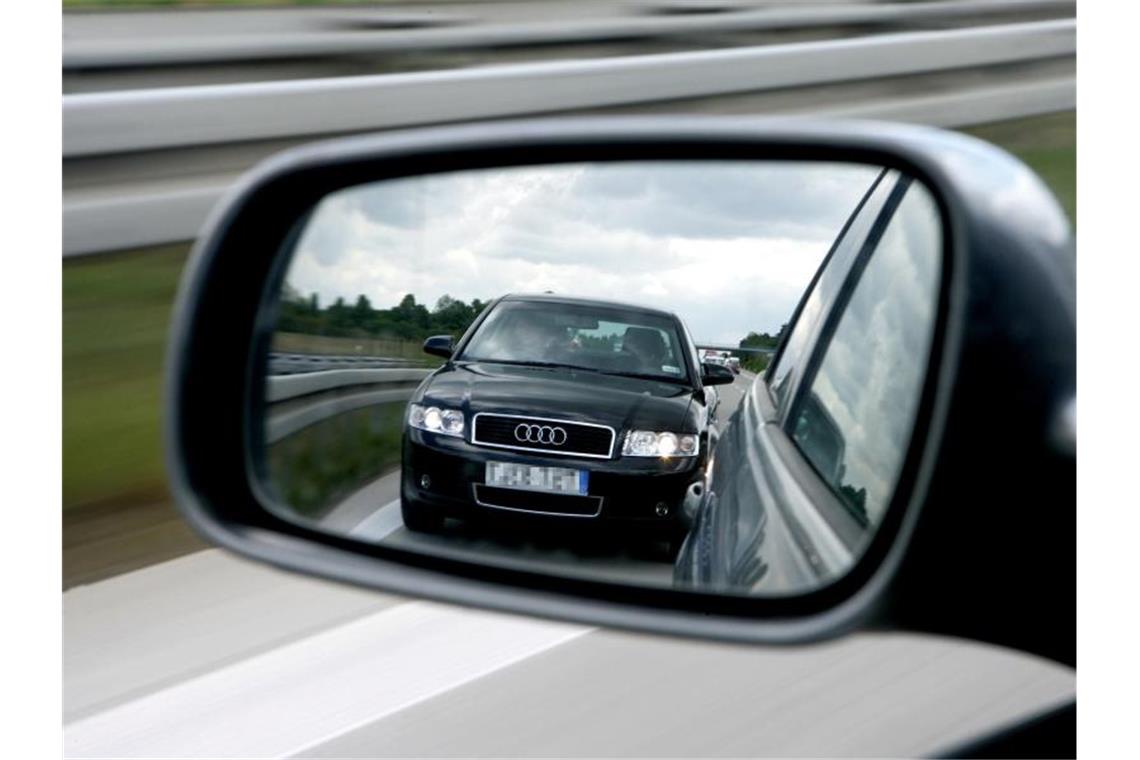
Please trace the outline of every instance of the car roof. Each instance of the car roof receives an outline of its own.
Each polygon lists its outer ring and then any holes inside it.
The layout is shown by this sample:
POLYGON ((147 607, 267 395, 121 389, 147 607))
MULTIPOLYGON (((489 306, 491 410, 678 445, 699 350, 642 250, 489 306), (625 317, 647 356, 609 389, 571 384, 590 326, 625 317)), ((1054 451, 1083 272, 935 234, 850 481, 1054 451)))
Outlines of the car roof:
POLYGON ((675 313, 653 307, 624 302, 566 296, 550 293, 528 294, 524 293, 516 294, 502 295, 501 301, 569 304, 576 305, 604 307, 639 311, 667 317, 675 319, 679 319, 675 313))

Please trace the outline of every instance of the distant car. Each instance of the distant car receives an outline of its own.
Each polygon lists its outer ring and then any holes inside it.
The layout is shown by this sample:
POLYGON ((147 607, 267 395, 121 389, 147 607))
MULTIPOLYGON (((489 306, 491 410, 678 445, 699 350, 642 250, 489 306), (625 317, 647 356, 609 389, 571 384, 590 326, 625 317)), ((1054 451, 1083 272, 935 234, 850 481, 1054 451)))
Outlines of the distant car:
POLYGON ((705 351, 702 358, 703 362, 720 366, 725 366, 726 364, 727 355, 719 351, 709 349, 705 351))
POLYGON ((642 536, 679 545, 687 531, 680 506, 691 486, 703 484, 717 434, 716 394, 707 386, 732 382, 733 375, 723 367, 701 363, 688 330, 674 313, 608 302, 541 295, 509 295, 491 304, 455 347, 450 336, 429 338, 424 349, 448 359, 418 387, 409 403, 403 440, 401 506, 404 525, 412 531, 440 531, 446 518, 469 519, 511 514, 551 521, 592 521, 610 526, 624 525, 642 536))
POLYGON ((740 358, 733 356, 731 356, 726 359, 726 366, 735 374, 739 374, 741 369, 740 358))

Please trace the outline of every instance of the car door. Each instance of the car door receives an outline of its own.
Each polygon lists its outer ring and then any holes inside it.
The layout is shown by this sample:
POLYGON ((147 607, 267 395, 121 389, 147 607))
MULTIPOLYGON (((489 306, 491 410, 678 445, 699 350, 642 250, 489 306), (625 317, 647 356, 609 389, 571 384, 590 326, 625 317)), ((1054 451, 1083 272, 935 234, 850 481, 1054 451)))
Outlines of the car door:
POLYGON ((707 498, 678 560, 675 577, 679 582, 733 591, 793 592, 828 581, 862 551, 886 505, 910 439, 919 389, 924 379, 935 317, 931 304, 938 287, 940 244, 935 203, 922 186, 889 171, 882 174, 848 222, 796 312, 792 326, 771 368, 755 382, 739 411, 723 433, 707 498))

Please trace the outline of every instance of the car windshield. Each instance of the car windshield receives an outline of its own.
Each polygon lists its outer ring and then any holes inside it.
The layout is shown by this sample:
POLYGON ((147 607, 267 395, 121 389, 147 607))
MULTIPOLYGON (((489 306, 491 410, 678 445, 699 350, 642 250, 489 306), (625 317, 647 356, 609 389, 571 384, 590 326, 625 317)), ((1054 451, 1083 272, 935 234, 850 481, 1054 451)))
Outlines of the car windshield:
POLYGON ((488 361, 539 366, 561 366, 620 376, 643 377, 678 383, 689 383, 689 377, 675 320, 666 315, 634 309, 596 305, 542 301, 504 301, 499 304, 479 327, 457 359, 464 361, 488 361))

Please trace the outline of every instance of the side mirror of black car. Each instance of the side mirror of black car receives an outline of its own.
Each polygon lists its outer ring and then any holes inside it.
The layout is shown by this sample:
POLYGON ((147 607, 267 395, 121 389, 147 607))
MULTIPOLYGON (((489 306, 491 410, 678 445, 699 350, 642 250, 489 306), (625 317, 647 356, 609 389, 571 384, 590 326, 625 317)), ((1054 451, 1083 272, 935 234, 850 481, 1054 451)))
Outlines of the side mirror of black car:
POLYGON ((207 538, 234 551, 281 567, 401 594, 564 620, 710 639, 775 644, 816 641, 868 626, 974 638, 1072 663, 1075 659, 1075 260, 1069 223, 1045 185, 1015 157, 968 136, 919 127, 830 121, 655 117, 498 122, 347 138, 289 150, 252 171, 213 214, 187 265, 170 341, 168 458, 172 489, 187 520, 207 538), (719 390, 716 413, 694 400, 693 385, 732 383, 729 367, 690 367, 700 347, 749 346, 737 384, 719 390), (346 363, 284 374, 274 351, 290 344, 346 363), (422 354, 449 357, 459 344, 465 359, 440 365, 422 354), (1002 435, 978 435, 999 420, 1002 435))
POLYGON ((449 335, 435 335, 427 338, 423 344, 423 350, 425 353, 442 357, 446 359, 451 357, 454 351, 454 343, 453 336, 449 335))
POLYGON ((737 376, 726 366, 705 362, 701 365, 702 374, 701 378, 703 385, 721 385, 733 383, 737 376))

